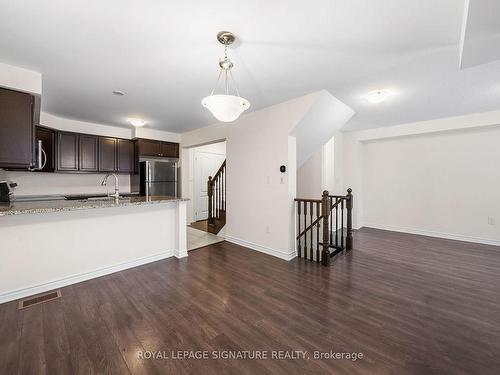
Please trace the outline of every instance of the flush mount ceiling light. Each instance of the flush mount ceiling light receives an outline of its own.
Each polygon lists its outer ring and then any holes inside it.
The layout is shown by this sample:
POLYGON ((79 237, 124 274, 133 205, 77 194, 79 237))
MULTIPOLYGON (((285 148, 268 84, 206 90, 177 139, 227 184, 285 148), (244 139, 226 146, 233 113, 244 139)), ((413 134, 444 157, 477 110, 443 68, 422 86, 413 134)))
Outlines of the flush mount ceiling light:
POLYGON ((112 94, 119 96, 123 96, 126 94, 123 91, 119 90, 116 90, 112 91, 112 94))
POLYGON ((249 101, 241 97, 240 96, 233 77, 231 71, 234 65, 227 55, 227 47, 235 41, 235 36, 230 32, 222 31, 217 34, 217 38, 220 43, 224 45, 224 58, 219 60, 220 72, 214 88, 209 96, 205 97, 202 101, 202 105, 212 113, 217 120, 224 122, 230 122, 234 121, 246 110, 250 107, 249 101), (222 75, 224 78, 224 94, 216 94, 216 90, 222 75), (231 95, 229 88, 229 80, 233 81, 234 90, 237 95, 231 95))
POLYGON ((371 103, 376 104, 380 103, 384 101, 390 96, 391 96, 391 92, 387 90, 379 89, 381 90, 376 90, 369 93, 365 96, 366 100, 371 103))
POLYGON ((136 127, 141 127, 145 125, 146 123, 146 121, 142 119, 136 118, 129 118, 128 121, 130 124, 136 127))

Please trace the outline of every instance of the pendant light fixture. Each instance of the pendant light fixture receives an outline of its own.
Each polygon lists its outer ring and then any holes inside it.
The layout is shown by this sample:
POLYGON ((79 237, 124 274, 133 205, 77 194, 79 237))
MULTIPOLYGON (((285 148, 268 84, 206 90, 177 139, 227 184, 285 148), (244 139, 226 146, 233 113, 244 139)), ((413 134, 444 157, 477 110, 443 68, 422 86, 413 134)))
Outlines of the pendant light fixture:
POLYGON ((224 58, 219 60, 219 64, 220 70, 218 78, 214 88, 209 96, 205 97, 202 101, 202 105, 210 111, 217 120, 224 122, 230 122, 234 121, 246 110, 250 107, 250 102, 239 95, 231 70, 234 65, 227 55, 227 47, 235 41, 235 35, 227 31, 222 31, 217 34, 217 38, 220 43, 224 45, 224 58), (221 79, 223 76, 224 84, 224 94, 216 94, 216 90, 221 79), (231 95, 230 90, 230 81, 232 81, 234 89, 236 95, 231 95))

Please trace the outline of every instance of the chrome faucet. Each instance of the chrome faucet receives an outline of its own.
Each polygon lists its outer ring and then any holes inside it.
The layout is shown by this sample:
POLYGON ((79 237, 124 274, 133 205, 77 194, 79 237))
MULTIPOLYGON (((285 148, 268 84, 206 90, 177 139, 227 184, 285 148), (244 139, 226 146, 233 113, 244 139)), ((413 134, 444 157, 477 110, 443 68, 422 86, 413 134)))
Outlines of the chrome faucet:
POLYGON ((114 194, 108 194, 109 197, 114 197, 116 201, 117 200, 119 199, 119 184, 117 175, 113 173, 108 173, 103 179, 101 183, 102 186, 106 186, 107 185, 107 181, 110 176, 113 176, 115 179, 115 190, 114 194))

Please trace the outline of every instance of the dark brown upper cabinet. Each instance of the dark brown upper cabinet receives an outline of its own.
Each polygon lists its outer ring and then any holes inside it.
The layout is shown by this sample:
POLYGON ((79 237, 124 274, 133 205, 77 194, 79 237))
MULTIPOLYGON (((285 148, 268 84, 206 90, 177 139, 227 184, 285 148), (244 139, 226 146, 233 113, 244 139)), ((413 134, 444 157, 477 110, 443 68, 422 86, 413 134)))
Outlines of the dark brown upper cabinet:
POLYGON ((47 172, 53 172, 55 169, 55 131, 52 129, 40 126, 36 126, 36 141, 42 141, 42 148, 43 152, 42 161, 44 163, 44 167, 40 170, 36 171, 47 172))
POLYGON ((0 88, 0 167, 15 169, 27 169, 33 164, 35 131, 35 118, 34 113, 36 109, 35 97, 26 93, 0 88))
POLYGON ((144 156, 160 156, 160 142, 158 141, 143 139, 138 139, 137 141, 139 153, 139 155, 144 156))
POLYGON ((79 134, 75 133, 67 132, 58 132, 57 135, 57 170, 64 171, 79 171, 79 134))
POLYGON ((179 156, 179 145, 178 143, 166 142, 161 142, 160 147, 160 152, 161 156, 165 157, 174 158, 178 158, 179 156))
POLYGON ((117 172, 125 172, 129 173, 134 171, 134 142, 130 140, 118 139, 117 142, 117 172))
POLYGON ((137 139, 138 152, 140 156, 153 156, 175 158, 179 158, 179 144, 177 143, 157 141, 144 139, 137 139))
POLYGON ((99 136, 81 134, 79 136, 79 170, 89 172, 97 172, 99 166, 98 147, 99 136))
POLYGON ((99 137, 99 171, 109 172, 113 172, 117 170, 117 139, 108 137, 99 137))

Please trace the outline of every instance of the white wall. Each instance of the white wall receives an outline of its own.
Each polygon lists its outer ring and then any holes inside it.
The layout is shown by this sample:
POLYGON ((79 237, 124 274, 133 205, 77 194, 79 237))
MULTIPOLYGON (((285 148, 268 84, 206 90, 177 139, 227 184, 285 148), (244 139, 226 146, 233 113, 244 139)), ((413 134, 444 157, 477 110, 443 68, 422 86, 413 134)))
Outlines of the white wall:
POLYGON ((26 92, 37 95, 41 95, 42 91, 42 78, 41 73, 5 64, 0 63, 0 86, 14 90, 26 92))
POLYGON ((365 144, 363 152, 364 171, 363 180, 364 203, 363 222, 365 226, 393 228, 406 231, 420 231, 483 240, 498 240, 500 245, 500 225, 488 225, 488 217, 500 218, 500 174, 498 168, 500 164, 500 128, 495 128, 406 137, 372 142, 365 144))
POLYGON ((103 124, 93 123, 70 119, 61 117, 45 112, 41 112, 40 119, 40 124, 54 129, 82 133, 130 139, 132 138, 132 129, 130 128, 112 126, 103 124))
POLYGON ((321 147, 304 163, 297 169, 297 197, 313 199, 320 199, 323 191, 323 168, 324 154, 323 147, 321 147))
MULTIPOLYGON (((293 200, 296 195, 296 158, 295 137, 290 137, 290 133, 307 112, 318 97, 317 92, 283 103, 244 115, 233 123, 220 123, 183 134, 182 139, 182 147, 188 147, 224 139, 228 140, 226 156, 227 164, 227 214, 226 239, 285 259, 295 257, 294 224, 294 209, 293 200), (280 165, 287 165, 287 172, 283 175, 279 170, 280 165)), ((182 150, 184 159, 186 150, 182 150)))
POLYGON ((500 137, 500 111, 491 112, 362 131, 345 133, 343 143, 344 188, 352 187, 354 196, 354 215, 355 227, 367 226, 462 240, 500 245, 500 174, 496 168, 500 163, 500 149, 497 144, 500 137), (494 218, 495 225, 488 224, 488 218, 494 218))
POLYGON ((180 143, 181 138, 181 134, 163 131, 155 129, 151 129, 147 127, 139 127, 132 129, 132 138, 141 138, 150 139, 180 143))
POLYGON ((342 190, 341 178, 342 174, 342 133, 335 131, 335 136, 323 145, 301 166, 297 169, 297 196, 303 198, 312 198, 319 199, 325 189, 332 194, 340 194, 344 193, 342 190))

